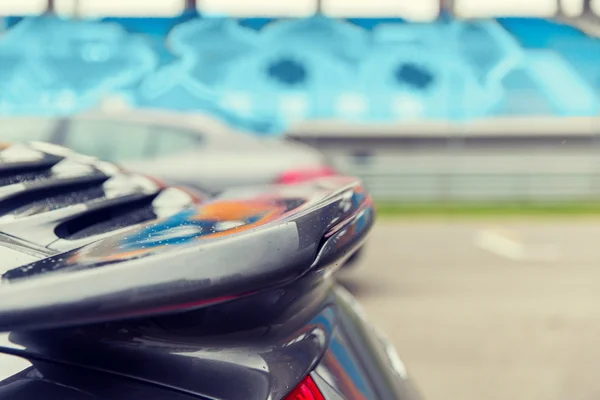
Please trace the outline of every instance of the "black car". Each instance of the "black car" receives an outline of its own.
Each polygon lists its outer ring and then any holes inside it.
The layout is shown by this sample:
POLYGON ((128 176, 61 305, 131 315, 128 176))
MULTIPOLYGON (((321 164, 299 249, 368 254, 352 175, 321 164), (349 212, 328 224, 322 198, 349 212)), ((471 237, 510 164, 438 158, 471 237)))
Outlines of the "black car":
POLYGON ((86 399, 169 400, 203 399, 220 400, 272 400, 347 399, 414 400, 419 398, 392 346, 366 322, 353 297, 334 282, 333 275, 340 264, 364 242, 375 220, 371 198, 356 179, 335 176, 301 184, 231 190, 214 197, 181 187, 176 188, 56 146, 34 143, 8 146, 0 151, 0 255, 3 259, 0 286, 0 336, 0 400, 86 399))

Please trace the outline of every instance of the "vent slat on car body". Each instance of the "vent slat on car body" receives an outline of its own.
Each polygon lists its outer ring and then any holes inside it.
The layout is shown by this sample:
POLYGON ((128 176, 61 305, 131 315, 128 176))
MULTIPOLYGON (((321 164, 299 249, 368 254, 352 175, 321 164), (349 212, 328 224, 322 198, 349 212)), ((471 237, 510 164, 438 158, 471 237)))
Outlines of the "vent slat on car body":
POLYGON ((91 176, 86 176, 58 179, 45 179, 28 182, 12 184, 8 186, 0 187, 0 215, 7 214, 26 205, 42 202, 51 201, 56 197, 60 198, 66 195, 79 191, 90 189, 90 187, 100 185, 109 178, 102 174, 96 174, 91 176))
POLYGON ((31 180, 49 176, 51 173, 51 168, 61 161, 61 157, 50 155, 46 155, 39 159, 15 161, 10 161, 12 159, 4 160, 0 156, 0 186, 8 185, 26 180, 31 180))
POLYGON ((116 231, 167 216, 198 200, 183 192, 183 200, 178 196, 172 197, 177 201, 170 201, 157 207, 154 201, 165 191, 162 183, 134 173, 129 173, 114 165, 105 163, 93 158, 79 155, 65 148, 38 143, 13 145, 0 151, 0 232, 21 238, 33 244, 57 251, 68 250, 94 241, 116 231))
POLYGON ((76 188, 71 188, 71 190, 56 195, 52 197, 48 197, 29 203, 24 204, 14 210, 10 213, 12 217, 19 218, 35 215, 59 209, 65 208, 73 204, 86 203, 102 198, 105 194, 102 186, 94 182, 87 185, 82 185, 76 188))
POLYGON ((149 195, 142 194, 134 195, 101 201, 96 203, 86 211, 62 224, 57 227, 55 231, 58 237, 62 239, 77 240, 131 226, 156 219, 157 217, 153 209, 152 203, 159 192, 149 195))

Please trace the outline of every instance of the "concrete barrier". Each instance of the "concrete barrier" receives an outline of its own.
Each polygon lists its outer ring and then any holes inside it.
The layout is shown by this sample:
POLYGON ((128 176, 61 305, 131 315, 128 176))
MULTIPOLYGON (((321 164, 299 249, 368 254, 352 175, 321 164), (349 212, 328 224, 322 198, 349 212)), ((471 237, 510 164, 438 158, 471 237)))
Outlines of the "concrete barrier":
POLYGON ((419 202, 462 201, 471 202, 524 201, 587 201, 600 199, 600 136, 591 128, 586 135, 584 125, 574 125, 570 132, 564 124, 562 130, 549 128, 546 133, 532 131, 519 135, 514 131, 501 136, 498 127, 493 134, 471 134, 462 136, 425 134, 377 135, 373 136, 354 134, 335 136, 308 135, 295 139, 315 145, 327 154, 334 165, 346 173, 361 177, 376 198, 382 201, 419 202))

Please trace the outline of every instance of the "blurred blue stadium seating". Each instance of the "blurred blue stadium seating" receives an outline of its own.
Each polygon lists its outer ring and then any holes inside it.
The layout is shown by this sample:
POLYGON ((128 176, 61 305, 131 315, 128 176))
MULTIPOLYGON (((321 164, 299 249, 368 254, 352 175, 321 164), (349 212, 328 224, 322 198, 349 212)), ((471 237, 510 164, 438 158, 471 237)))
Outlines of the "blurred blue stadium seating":
POLYGON ((456 21, 446 16, 433 24, 408 23, 396 20, 339 20, 318 16, 302 19, 275 20, 265 19, 238 20, 185 15, 177 19, 112 18, 99 21, 66 21, 50 17, 43 17, 9 20, 7 25, 12 26, 0 40, 0 114, 64 114, 91 108, 107 94, 120 94, 139 107, 159 107, 216 114, 236 125, 264 133, 278 133, 289 122, 301 119, 339 119, 380 122, 432 119, 460 121, 490 116, 521 115, 592 116, 600 111, 600 40, 587 36, 575 28, 544 20, 530 19, 505 19, 478 21, 456 21))
POLYGON ((156 66, 156 55, 143 38, 130 35, 121 27, 115 24, 79 21, 75 22, 46 17, 40 17, 22 21, 7 32, 0 41, 0 114, 62 114, 93 106, 103 94, 110 93, 132 84, 153 71, 156 66))

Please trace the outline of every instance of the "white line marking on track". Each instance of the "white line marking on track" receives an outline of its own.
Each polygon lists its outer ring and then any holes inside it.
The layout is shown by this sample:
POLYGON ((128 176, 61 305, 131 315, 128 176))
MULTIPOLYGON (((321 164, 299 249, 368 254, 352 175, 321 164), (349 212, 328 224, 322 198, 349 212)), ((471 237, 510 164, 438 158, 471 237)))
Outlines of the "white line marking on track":
POLYGON ((534 248, 530 247, 526 248, 522 243, 503 234, 494 230, 482 230, 477 233, 474 240, 476 246, 481 249, 510 260, 515 261, 540 261, 551 262, 556 261, 559 257, 557 249, 553 246, 547 245, 534 248))
POLYGON ((477 247, 507 259, 518 261, 524 259, 524 249, 521 244, 502 235, 496 232, 488 230, 479 231, 475 238, 475 243, 477 247))

